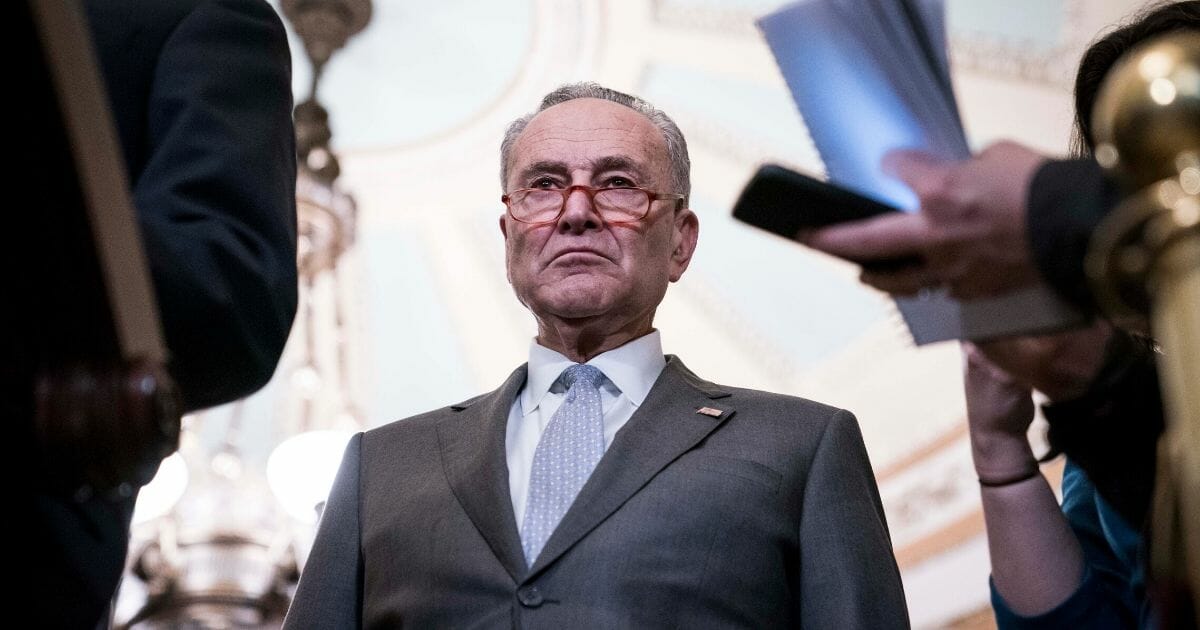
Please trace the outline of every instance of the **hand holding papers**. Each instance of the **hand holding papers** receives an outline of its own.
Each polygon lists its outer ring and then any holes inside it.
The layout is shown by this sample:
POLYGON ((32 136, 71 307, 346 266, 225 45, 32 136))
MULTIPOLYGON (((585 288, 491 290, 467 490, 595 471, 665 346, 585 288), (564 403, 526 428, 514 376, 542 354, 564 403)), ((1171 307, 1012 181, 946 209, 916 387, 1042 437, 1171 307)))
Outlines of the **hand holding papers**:
MULTIPOLYGON (((765 17, 759 23, 826 166, 830 182, 909 212, 912 216, 889 216, 823 230, 814 235, 811 245, 854 260, 912 255, 922 256, 925 264, 905 271, 904 282, 887 287, 888 277, 869 274, 864 277, 898 293, 955 280, 942 273, 956 265, 948 251, 925 247, 954 230, 938 220, 960 216, 952 212, 932 213, 923 183, 912 189, 913 177, 906 182, 884 170, 884 157, 894 150, 918 150, 947 166, 971 158, 950 84, 941 2, 934 0, 801 0, 765 17), (891 249, 870 251, 889 242, 891 249)), ((1010 280, 1031 280, 1013 292, 959 303, 944 292, 924 290, 918 297, 897 297, 897 304, 918 344, 956 338, 978 339, 1061 327, 1079 321, 1081 317, 1033 279, 1011 275, 1010 280)), ((970 247, 980 243, 963 240, 956 245, 970 247)), ((1018 285, 999 282, 1007 290, 1018 285)))
MULTIPOLYGON (((1032 253, 1026 233, 1025 206, 1029 181, 1044 157, 1010 142, 991 146, 974 159, 961 162, 946 162, 918 152, 894 151, 884 158, 885 169, 906 183, 917 193, 922 212, 903 216, 904 223, 893 226, 862 225, 812 234, 806 245, 846 258, 865 255, 862 249, 910 254, 919 251, 924 261, 924 274, 945 285, 954 299, 970 300, 1008 293, 1038 283, 1039 277, 1031 263, 1032 253), (987 209, 980 208, 979 200, 987 200, 987 209)), ((918 274, 872 274, 865 269, 862 281, 892 294, 916 294, 929 281, 918 274)))

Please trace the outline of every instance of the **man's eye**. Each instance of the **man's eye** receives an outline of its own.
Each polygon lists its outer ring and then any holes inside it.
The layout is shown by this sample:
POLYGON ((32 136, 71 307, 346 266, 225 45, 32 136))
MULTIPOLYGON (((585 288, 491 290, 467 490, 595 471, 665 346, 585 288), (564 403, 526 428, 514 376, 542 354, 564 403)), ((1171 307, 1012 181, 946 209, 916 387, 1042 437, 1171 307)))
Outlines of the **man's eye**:
POLYGON ((551 178, 547 177, 537 178, 531 185, 530 188, 552 189, 558 187, 557 182, 551 178))
POLYGON ((605 181, 606 187, 634 187, 635 185, 632 181, 624 177, 613 177, 605 181))

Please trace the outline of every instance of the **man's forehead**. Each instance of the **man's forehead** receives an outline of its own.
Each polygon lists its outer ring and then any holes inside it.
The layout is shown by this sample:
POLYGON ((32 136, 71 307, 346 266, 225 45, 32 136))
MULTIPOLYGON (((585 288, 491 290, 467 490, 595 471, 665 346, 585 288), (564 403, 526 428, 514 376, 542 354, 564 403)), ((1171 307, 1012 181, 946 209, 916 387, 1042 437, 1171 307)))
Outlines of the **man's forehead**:
POLYGON ((539 124, 552 124, 570 126, 587 127, 594 122, 598 123, 602 122, 617 123, 617 128, 630 128, 636 126, 646 129, 653 127, 648 118, 639 112, 622 104, 604 99, 590 97, 573 99, 553 105, 539 112, 531 119, 529 127, 539 124))
MULTIPOLYGON (((623 105, 601 99, 583 98, 569 101, 552 106, 534 116, 515 142, 514 149, 519 162, 528 162, 555 159, 583 158, 587 154, 599 151, 624 156, 635 161, 652 160, 666 156, 665 141, 660 130, 643 115, 623 105)), ((587 157, 595 160, 595 154, 587 157)))
POLYGON ((573 171, 580 170, 590 171, 594 175, 617 171, 629 173, 640 179, 654 176, 652 172, 654 166, 637 157, 620 154, 606 154, 598 156, 573 155, 563 159, 556 157, 548 159, 535 159, 527 162, 522 160, 515 174, 519 178, 524 179, 543 174, 553 174, 569 177, 573 171))

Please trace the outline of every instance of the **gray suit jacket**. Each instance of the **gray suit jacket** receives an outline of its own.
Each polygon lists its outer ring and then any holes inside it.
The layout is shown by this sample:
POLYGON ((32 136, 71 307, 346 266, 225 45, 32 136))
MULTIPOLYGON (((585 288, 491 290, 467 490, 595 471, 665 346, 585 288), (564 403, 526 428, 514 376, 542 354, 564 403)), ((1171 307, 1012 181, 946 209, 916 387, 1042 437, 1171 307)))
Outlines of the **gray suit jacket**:
POLYGON ((849 412, 798 398, 714 385, 698 378, 671 356, 645 401, 617 436, 532 567, 526 567, 509 494, 504 433, 510 406, 525 380, 525 367, 518 368, 498 390, 465 402, 368 431, 351 440, 284 628, 779 628, 906 628, 908 621, 902 588, 875 482, 856 421, 849 412), (703 406, 721 411, 718 418, 696 412, 703 406))

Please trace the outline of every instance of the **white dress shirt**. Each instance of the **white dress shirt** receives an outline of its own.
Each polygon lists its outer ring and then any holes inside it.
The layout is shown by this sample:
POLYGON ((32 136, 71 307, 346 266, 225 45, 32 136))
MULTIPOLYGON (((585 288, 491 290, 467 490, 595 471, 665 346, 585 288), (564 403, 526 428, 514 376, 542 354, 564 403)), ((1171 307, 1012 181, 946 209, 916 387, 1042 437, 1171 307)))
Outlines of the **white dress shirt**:
MULTIPOLYGON (((530 344, 527 381, 511 406, 506 432, 506 446, 511 498, 518 528, 522 528, 534 454, 541 435, 566 394, 566 388, 559 380, 560 373, 575 363, 556 351, 543 347, 534 340, 530 344)), ((602 371, 605 377, 600 387, 605 450, 609 447, 616 434, 644 401, 666 363, 661 347, 660 333, 656 330, 650 333, 597 356, 586 362, 602 371)))

